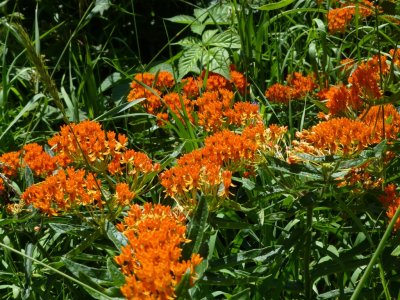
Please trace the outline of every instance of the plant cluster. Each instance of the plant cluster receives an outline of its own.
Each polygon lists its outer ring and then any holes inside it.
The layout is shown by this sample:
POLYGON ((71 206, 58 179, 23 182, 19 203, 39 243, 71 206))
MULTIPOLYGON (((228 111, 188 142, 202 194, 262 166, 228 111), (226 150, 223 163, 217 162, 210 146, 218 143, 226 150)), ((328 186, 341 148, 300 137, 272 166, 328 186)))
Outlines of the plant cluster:
MULTIPOLYGON (((13 97, 20 99, 19 112, 0 113, 0 141, 10 140, 11 129, 18 133, 14 143, 0 149, 0 299, 204 299, 392 299, 399 296, 400 215, 399 158, 400 114, 399 110, 400 64, 399 34, 400 6, 392 1, 255 1, 196 3, 193 16, 181 14, 165 20, 185 27, 169 41, 171 58, 160 63, 155 60, 127 72, 116 50, 113 62, 104 43, 102 51, 85 49, 86 70, 78 68, 82 53, 70 52, 69 88, 65 88, 66 74, 51 73, 40 51, 41 38, 37 33, 34 42, 12 14, 1 19, 0 46, 6 50, 13 38, 25 49, 5 71, 6 54, 4 50, 0 108, 13 97), (102 74, 96 77, 96 63, 102 71, 113 66, 112 74, 105 79, 102 74), (18 69, 19 57, 26 57, 30 70, 18 69), (31 98, 27 103, 18 97, 25 88, 31 98), (32 75, 31 90, 20 72, 32 75), (76 80, 83 80, 76 90, 76 80)), ((79 31, 98 15, 105 17, 116 9, 126 13, 122 7, 107 1, 79 1, 82 15, 79 31)), ((36 33, 40 26, 36 19, 36 33)))

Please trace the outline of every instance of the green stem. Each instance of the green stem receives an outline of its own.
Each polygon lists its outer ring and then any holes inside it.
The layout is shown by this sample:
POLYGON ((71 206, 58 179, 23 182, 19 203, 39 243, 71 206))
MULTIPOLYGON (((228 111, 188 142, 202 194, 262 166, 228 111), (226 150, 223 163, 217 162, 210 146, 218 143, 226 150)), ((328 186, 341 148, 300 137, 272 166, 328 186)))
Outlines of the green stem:
POLYGON ((0 242, 0 246, 20 255, 35 262, 36 263, 47 268, 60 275, 80 285, 85 288, 90 290, 102 296, 103 298, 108 299, 114 299, 86 284, 81 281, 74 278, 40 261, 24 253, 6 245, 0 242))
POLYGON ((399 206, 396 211, 396 212, 388 226, 380 242, 369 263, 365 271, 354 292, 350 300, 354 300, 358 299, 359 296, 376 262, 379 258, 383 250, 388 239, 392 233, 395 224, 400 215, 400 206, 399 206))
POLYGON ((305 295, 305 299, 311 299, 311 292, 312 288, 311 283, 310 269, 309 267, 310 263, 311 249, 312 225, 313 209, 312 205, 311 205, 307 207, 306 234, 305 252, 304 257, 304 283, 305 295))

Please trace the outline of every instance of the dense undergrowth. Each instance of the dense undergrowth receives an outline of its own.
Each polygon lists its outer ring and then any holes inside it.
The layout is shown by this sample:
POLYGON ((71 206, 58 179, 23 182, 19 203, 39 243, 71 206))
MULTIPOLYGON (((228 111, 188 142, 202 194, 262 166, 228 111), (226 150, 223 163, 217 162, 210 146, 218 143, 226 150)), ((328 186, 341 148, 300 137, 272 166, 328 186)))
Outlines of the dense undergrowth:
POLYGON ((132 1, 81 0, 71 3, 40 1, 33 7, 8 0, 0 4, 3 15, 0 20, 1 77, 0 96, 0 299, 396 299, 400 297, 400 229, 399 154, 400 5, 393 1, 262 1, 199 1, 195 4, 171 0, 162 12, 157 1, 139 4, 132 1), (167 42, 150 40, 161 33, 167 42))

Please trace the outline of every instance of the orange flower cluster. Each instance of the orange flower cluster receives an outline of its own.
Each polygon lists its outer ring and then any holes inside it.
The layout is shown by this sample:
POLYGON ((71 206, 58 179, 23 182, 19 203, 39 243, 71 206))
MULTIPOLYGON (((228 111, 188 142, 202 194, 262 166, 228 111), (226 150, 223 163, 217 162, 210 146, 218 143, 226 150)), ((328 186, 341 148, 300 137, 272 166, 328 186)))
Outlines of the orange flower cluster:
POLYGON ((374 106, 360 114, 360 118, 365 124, 371 128, 372 139, 373 143, 378 143, 385 139, 390 140, 396 140, 400 131, 400 115, 395 107, 391 104, 385 104, 387 105, 374 106))
POLYGON ((149 113, 156 113, 157 109, 162 106, 161 97, 163 91, 166 91, 174 86, 175 82, 171 73, 165 71, 161 71, 156 75, 148 73, 137 74, 131 84, 131 90, 128 96, 128 101, 130 102, 142 98, 146 98, 146 101, 144 102, 144 106, 149 113))
POLYGON ((288 104, 292 100, 299 100, 305 97, 309 93, 319 86, 315 83, 313 75, 303 76, 301 73, 295 72, 288 75, 286 80, 288 85, 284 85, 277 83, 268 88, 265 94, 268 100, 272 102, 284 104, 288 104))
POLYGON ((396 66, 400 67, 400 48, 396 48, 398 49, 391 49, 389 52, 390 56, 392 57, 392 61, 396 66))
POLYGON ((175 298, 175 288, 179 283, 186 271, 190 269, 191 279, 195 280, 195 267, 201 263, 202 259, 198 254, 193 254, 190 260, 182 261, 181 254, 181 244, 189 242, 185 237, 186 228, 184 215, 176 211, 172 211, 170 207, 146 203, 142 209, 137 205, 131 206, 128 216, 117 227, 128 238, 128 244, 121 249, 121 254, 115 257, 116 263, 121 266, 122 273, 125 275, 125 283, 121 288, 122 294, 128 299, 161 299, 165 300, 175 298))
POLYGON ((0 156, 0 163, 1 171, 5 176, 10 177, 15 177, 18 173, 18 171, 21 166, 21 151, 15 151, 11 152, 5 153, 0 156))
MULTIPOLYGON (((397 186, 394 184, 390 184, 385 187, 384 192, 385 194, 380 196, 379 199, 383 205, 386 209, 386 213, 390 221, 392 220, 400 204, 400 196, 396 190, 397 190, 397 186)), ((394 230, 397 231, 400 227, 400 218, 395 221, 394 230)))
POLYGON ((31 143, 33 144, 28 144, 23 147, 23 165, 26 164, 33 171, 36 176, 43 176, 50 175, 56 168, 56 160, 43 150, 43 147, 35 143, 31 143))
POLYGON ((79 163, 85 163, 87 161, 94 164, 93 166, 103 170, 107 165, 107 158, 119 153, 126 149, 128 141, 127 137, 119 133, 117 139, 115 132, 110 131, 106 133, 102 128, 100 124, 94 121, 86 120, 78 124, 71 123, 62 127, 59 133, 52 137, 48 142, 57 154, 55 157, 59 165, 64 167, 72 162, 79 163))
POLYGON ((374 106, 360 114, 360 120, 353 120, 346 118, 336 118, 322 122, 308 130, 304 130, 295 134, 300 140, 294 141, 295 151, 319 155, 341 155, 346 156, 358 153, 370 145, 379 143, 384 139, 392 140, 397 138, 400 131, 400 115, 392 104, 386 104, 388 105, 374 106))
MULTIPOLYGON (((163 103, 167 106, 171 113, 175 114, 183 123, 185 123, 184 116, 188 118, 190 122, 194 122, 193 114, 194 106, 194 102, 190 100, 184 95, 182 96, 177 93, 173 92, 165 95, 162 99, 163 103)), ((158 120, 162 120, 167 121, 169 117, 167 113, 158 113, 157 116, 158 120)), ((164 124, 161 121, 160 125, 164 124)))
POLYGON ((65 170, 61 169, 54 175, 47 177, 45 181, 33 185, 27 188, 21 196, 21 199, 28 205, 32 204, 33 206, 49 216, 53 216, 58 215, 60 211, 66 211, 74 209, 82 205, 96 204, 100 207, 102 207, 100 187, 101 183, 95 179, 95 174, 87 173, 83 170, 76 170, 70 167, 65 170))
POLYGON ((379 86, 380 77, 387 74, 389 70, 386 60, 386 56, 375 56, 366 62, 364 62, 359 66, 356 69, 349 78, 349 83, 351 84, 352 92, 356 94, 363 99, 367 101, 373 101, 381 98, 383 94, 379 86))
POLYGON ((369 103, 373 104, 377 100, 382 99, 383 93, 379 86, 380 84, 380 77, 389 73, 389 69, 386 61, 386 57, 382 56, 374 56, 369 60, 360 64, 349 77, 348 81, 351 85, 348 87, 341 84, 339 85, 330 87, 328 91, 324 95, 328 101, 327 102, 327 107, 331 115, 337 115, 342 114, 348 111, 353 112, 357 112, 362 108, 364 103, 369 103))
POLYGON ((131 149, 124 152, 115 154, 107 167, 109 173, 114 177, 117 182, 122 182, 121 185, 117 184, 116 196, 117 202, 123 206, 127 205, 133 199, 135 194, 141 191, 160 169, 160 165, 157 163, 153 164, 152 160, 144 153, 135 151, 131 149), (132 193, 127 190, 134 189, 132 193), (123 194, 128 196, 120 196, 123 194))
MULTIPOLYGON (((341 7, 329 10, 327 15, 328 23, 328 27, 329 31, 333 33, 337 32, 344 33, 351 21, 353 17, 357 12, 356 1, 346 1, 346 3, 343 3, 341 7)), ((361 16, 365 18, 371 16, 373 13, 374 6, 372 2, 367 0, 364 0, 359 4, 358 11, 361 16)))
MULTIPOLYGON (((30 168, 36 176, 45 176, 51 174, 56 168, 56 160, 46 152, 43 149, 43 147, 35 143, 31 143, 24 146, 22 151, 16 151, 5 153, 0 156, 0 172, 9 178, 13 178, 16 177, 20 169, 26 166, 30 168)), ((0 190, 4 190, 3 181, 0 181, 0 190)))
POLYGON ((171 197, 177 201, 182 207, 190 209, 196 202, 198 192, 211 197, 210 210, 215 209, 221 204, 216 199, 221 199, 228 198, 230 194, 229 189, 232 184, 232 173, 248 169, 253 165, 258 163, 262 156, 257 151, 276 151, 278 143, 286 132, 286 128, 278 127, 274 124, 267 129, 261 124, 246 127, 240 135, 228 130, 224 130, 216 133, 206 138, 204 147, 187 154, 178 159, 177 165, 161 174, 161 183, 166 191, 166 195, 171 197))
POLYGON ((314 154, 319 156, 326 155, 339 155, 348 156, 361 151, 367 147, 372 143, 371 133, 371 129, 363 122, 346 118, 335 118, 330 120, 322 122, 308 130, 304 130, 295 134, 299 141, 293 141, 294 148, 295 152, 314 154))
POLYGON ((376 176, 371 171, 372 167, 370 162, 366 162, 360 166, 351 168, 341 181, 338 185, 338 187, 342 187, 347 186, 351 187, 352 194, 353 193, 361 194, 369 190, 374 190, 379 189, 382 185, 383 179, 376 176))
POLYGON ((129 205, 131 201, 136 197, 135 193, 130 191, 129 186, 127 183, 118 183, 116 186, 116 188, 115 197, 119 205, 124 206, 125 206, 129 205))
MULTIPOLYGON (((156 81, 155 75, 147 73, 137 75, 131 85, 131 91, 128 97, 128 101, 132 101, 139 98, 144 97, 148 100, 144 101, 144 106, 148 113, 156 115, 160 126, 173 119, 164 111, 168 110, 174 114, 183 122, 186 118, 193 123, 195 119, 199 119, 199 125, 204 126, 207 131, 213 131, 220 130, 219 126, 223 123, 223 113, 233 105, 234 90, 242 94, 246 94, 249 86, 244 75, 233 68, 230 73, 231 79, 229 80, 218 74, 210 72, 206 75, 206 71, 196 78, 192 77, 184 78, 178 88, 182 95, 175 92, 167 93, 168 89, 172 89, 175 84, 173 80, 161 80, 156 81), (151 87, 153 91, 143 87, 141 83, 151 87), (159 89, 161 83, 168 88, 159 89), (198 118, 194 117, 198 113, 198 118)), ((159 72, 158 77, 167 77, 167 73, 172 79, 172 75, 167 72, 159 72)))

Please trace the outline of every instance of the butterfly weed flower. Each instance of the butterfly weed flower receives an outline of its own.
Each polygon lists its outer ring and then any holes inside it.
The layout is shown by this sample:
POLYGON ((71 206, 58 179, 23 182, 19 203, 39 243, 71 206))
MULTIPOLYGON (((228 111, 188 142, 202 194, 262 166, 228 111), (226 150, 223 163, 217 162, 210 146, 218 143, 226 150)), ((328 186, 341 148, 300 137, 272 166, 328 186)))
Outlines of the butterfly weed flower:
POLYGON ((190 242, 185 238, 186 227, 185 223, 186 219, 183 214, 166 206, 147 203, 142 208, 137 205, 132 205, 127 215, 124 219, 122 223, 117 226, 128 239, 127 245, 122 247, 120 255, 114 257, 115 261, 121 268, 121 270, 125 277, 125 283, 121 288, 122 294, 128 299, 175 299, 175 289, 186 272, 190 270, 191 284, 196 279, 195 267, 201 263, 202 259, 198 254, 193 254, 190 260, 183 260, 181 246, 185 243, 190 242))
POLYGON ((48 142, 56 154, 56 158, 59 165, 64 167, 72 163, 81 164, 88 162, 94 167, 102 171, 107 168, 108 160, 114 155, 121 152, 126 148, 128 141, 125 135, 119 134, 116 136, 115 132, 105 132, 102 128, 100 124, 94 121, 85 120, 78 124, 71 123, 62 127, 59 133, 52 137, 48 142))
POLYGON ((11 152, 5 153, 0 156, 0 161, 1 171, 5 176, 10 177, 15 177, 18 173, 18 171, 21 166, 21 151, 15 151, 11 152))
POLYGON ((99 187, 101 187, 100 181, 96 179, 95 175, 84 170, 76 170, 69 166, 66 170, 60 169, 55 175, 49 176, 42 182, 33 185, 27 188, 21 196, 21 199, 28 205, 32 204, 36 208, 46 215, 53 216, 75 209, 81 206, 93 205, 94 206, 102 207, 101 194, 99 187))
POLYGON ((51 156, 43 150, 43 147, 36 143, 31 143, 23 146, 23 164, 25 164, 33 171, 36 176, 43 176, 50 175, 57 167, 55 158, 51 156))
POLYGON ((392 63, 397 66, 400 67, 400 49, 398 48, 396 49, 391 49, 390 48, 389 53, 392 59, 392 63))
POLYGON ((151 159, 144 153, 135 151, 136 150, 128 149, 126 151, 119 153, 115 154, 110 162, 107 167, 109 174, 113 176, 117 182, 123 182, 129 185, 130 189, 135 193, 139 193, 146 185, 150 181, 151 181, 160 168, 160 165, 157 163, 153 163, 151 159))
POLYGON ((371 129, 372 139, 373 143, 378 143, 385 139, 390 140, 396 140, 400 131, 400 115, 395 107, 391 104, 387 104, 385 105, 379 105, 373 106, 368 109, 364 110, 359 117, 362 121, 365 124, 371 129))
POLYGON ((318 86, 314 80, 314 76, 310 74, 305 76, 298 72, 294 72, 286 77, 287 85, 284 85, 277 83, 271 86, 266 90, 265 95, 268 100, 275 103, 284 104, 288 104, 292 100, 300 100, 304 98, 308 94, 314 91, 318 86))
POLYGON ((360 64, 351 75, 348 80, 351 85, 351 92, 359 97, 361 97, 363 101, 373 102, 383 97, 383 93, 380 86, 380 82, 381 76, 386 75, 389 70, 388 65, 386 62, 386 56, 374 56, 369 60, 360 64))
POLYGON ((183 79, 182 78, 181 82, 183 86, 182 88, 182 92, 187 98, 192 99, 193 99, 199 96, 203 85, 203 81, 200 76, 196 78, 194 77, 187 77, 183 79))
POLYGON ((296 134, 297 139, 299 140, 293 141, 294 149, 296 151, 320 156, 321 155, 336 155, 349 156, 358 153, 367 147, 373 142, 371 134, 371 128, 361 121, 348 119, 348 118, 342 118, 336 118, 321 122, 313 127, 309 130, 304 130, 296 134))
MULTIPOLYGON (((392 220, 400 204, 400 197, 397 191, 397 186, 394 184, 389 184, 384 188, 384 192, 383 195, 379 196, 379 199, 382 204, 386 209, 386 213, 389 219, 389 223, 392 220)), ((400 227, 400 218, 395 221, 394 230, 397 231, 400 227)))
MULTIPOLYGON (((344 33, 348 27, 348 26, 357 12, 356 1, 347 1, 339 8, 330 9, 327 14, 328 26, 328 30, 332 33, 344 33)), ((372 2, 367 0, 363 0, 362 2, 358 4, 358 11, 361 17, 365 18, 373 15, 374 11, 374 6, 372 2)))

